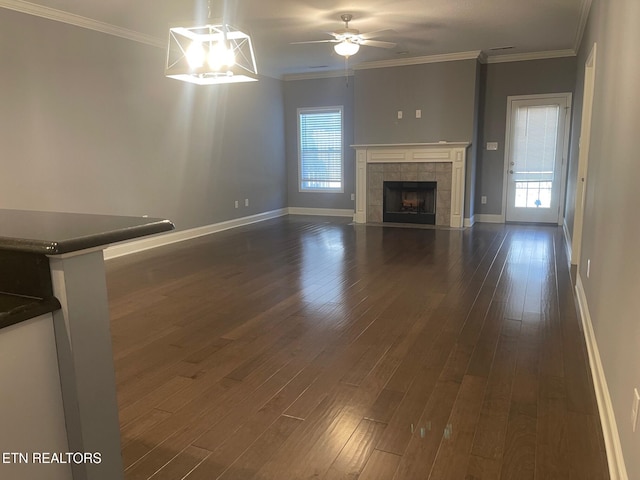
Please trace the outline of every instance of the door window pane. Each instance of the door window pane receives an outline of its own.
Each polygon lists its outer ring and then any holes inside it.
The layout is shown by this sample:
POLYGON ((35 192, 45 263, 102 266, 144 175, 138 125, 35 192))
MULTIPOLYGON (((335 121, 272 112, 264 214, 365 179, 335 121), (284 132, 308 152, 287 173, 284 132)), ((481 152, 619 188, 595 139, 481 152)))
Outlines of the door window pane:
POLYGON ((516 182, 515 187, 515 206, 519 208, 550 208, 551 204, 551 198, 552 182, 535 182, 530 181, 526 182, 516 182))
POLYGON ((559 105, 547 105, 545 106, 522 106, 517 108, 514 129, 513 179, 516 189, 515 206, 521 208, 550 208, 552 185, 554 178, 559 120, 559 105))
POLYGON ((548 105, 550 106, 518 107, 515 122, 514 169, 514 181, 553 181, 557 144, 559 105, 548 105))

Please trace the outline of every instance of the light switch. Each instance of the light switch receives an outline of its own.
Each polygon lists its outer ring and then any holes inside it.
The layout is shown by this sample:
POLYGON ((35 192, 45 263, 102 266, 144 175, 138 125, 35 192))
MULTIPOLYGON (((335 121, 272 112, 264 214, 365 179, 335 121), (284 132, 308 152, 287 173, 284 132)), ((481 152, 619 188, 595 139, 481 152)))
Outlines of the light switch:
POLYGON ((416 114, 416 118, 419 119, 421 118, 421 110, 419 109, 417 109, 415 113, 416 114))
POLYGON ((487 142, 486 146, 486 150, 491 150, 495 151, 498 150, 498 142, 487 142))
POLYGON ((397 113, 397 117, 398 119, 402 119, 403 117, 403 111, 398 111, 397 113))

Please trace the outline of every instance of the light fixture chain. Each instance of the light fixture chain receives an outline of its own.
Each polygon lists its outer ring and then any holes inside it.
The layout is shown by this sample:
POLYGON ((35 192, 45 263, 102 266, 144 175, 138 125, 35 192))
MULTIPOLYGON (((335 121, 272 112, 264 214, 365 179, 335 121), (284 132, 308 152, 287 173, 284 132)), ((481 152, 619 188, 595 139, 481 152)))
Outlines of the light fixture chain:
POLYGON ((345 73, 346 85, 348 89, 349 84, 348 65, 348 56, 345 56, 345 73))

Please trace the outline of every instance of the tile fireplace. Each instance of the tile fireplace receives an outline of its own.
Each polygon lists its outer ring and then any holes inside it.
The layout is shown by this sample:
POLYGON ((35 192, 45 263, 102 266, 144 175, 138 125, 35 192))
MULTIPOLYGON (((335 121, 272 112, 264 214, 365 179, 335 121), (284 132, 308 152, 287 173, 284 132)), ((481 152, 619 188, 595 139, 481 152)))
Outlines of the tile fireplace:
POLYGON ((373 145, 355 145, 356 153, 356 211, 354 217, 355 223, 374 223, 387 222, 412 223, 425 223, 458 228, 463 226, 464 216, 465 168, 466 150, 470 143, 464 142, 373 145), (402 182, 410 185, 409 190, 415 192, 398 198, 397 187, 391 187, 392 192, 388 190, 388 184, 394 185, 402 182), (433 185, 433 192, 426 196, 418 192, 418 184, 433 185), (395 202, 394 212, 386 212, 386 199, 395 202))

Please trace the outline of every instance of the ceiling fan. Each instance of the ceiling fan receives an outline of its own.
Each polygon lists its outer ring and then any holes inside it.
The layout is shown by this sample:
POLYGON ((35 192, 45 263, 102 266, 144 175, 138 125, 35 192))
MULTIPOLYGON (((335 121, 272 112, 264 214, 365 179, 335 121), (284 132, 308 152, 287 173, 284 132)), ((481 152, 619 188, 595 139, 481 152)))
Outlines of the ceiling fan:
POLYGON ((339 29, 334 32, 328 33, 334 37, 333 39, 311 41, 293 42, 291 44, 328 43, 335 43, 334 50, 340 55, 348 57, 358 52, 361 45, 388 49, 396 46, 396 43, 388 42, 384 41, 372 40, 374 38, 383 35, 391 30, 383 30, 361 34, 358 29, 349 28, 349 23, 353 17, 351 14, 342 14, 341 19, 345 24, 344 28, 339 29))

